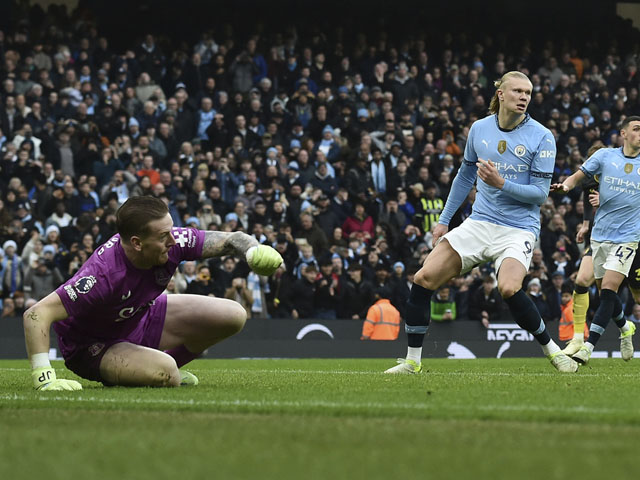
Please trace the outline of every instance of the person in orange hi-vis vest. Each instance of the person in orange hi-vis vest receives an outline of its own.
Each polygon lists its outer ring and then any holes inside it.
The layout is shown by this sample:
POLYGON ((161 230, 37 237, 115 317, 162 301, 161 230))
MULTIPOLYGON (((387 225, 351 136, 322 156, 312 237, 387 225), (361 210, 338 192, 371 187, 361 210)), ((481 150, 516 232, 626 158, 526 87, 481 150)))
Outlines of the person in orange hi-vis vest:
POLYGON ((374 290, 374 296, 375 302, 369 309, 363 324, 361 340, 393 340, 397 339, 400 327, 400 313, 390 302, 390 290, 386 287, 379 287, 374 290))

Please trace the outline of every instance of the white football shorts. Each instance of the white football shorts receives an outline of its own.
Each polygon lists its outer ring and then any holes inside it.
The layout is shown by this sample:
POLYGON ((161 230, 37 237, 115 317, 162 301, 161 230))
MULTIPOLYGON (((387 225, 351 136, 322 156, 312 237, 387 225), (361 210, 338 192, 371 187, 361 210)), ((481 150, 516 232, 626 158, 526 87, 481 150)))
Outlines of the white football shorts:
POLYGON ((635 253, 638 247, 638 242, 621 243, 621 244, 609 242, 599 242, 591 239, 592 255, 595 279, 599 279, 603 278, 606 270, 610 270, 618 272, 627 277, 635 257, 635 253))
POLYGON ((526 271, 528 271, 536 239, 533 233, 517 228, 503 226, 468 218, 459 226, 451 230, 444 236, 456 252, 460 255, 462 265, 461 274, 468 272, 477 265, 494 260, 496 273, 498 272, 501 264, 506 258, 513 258, 522 263, 526 271))

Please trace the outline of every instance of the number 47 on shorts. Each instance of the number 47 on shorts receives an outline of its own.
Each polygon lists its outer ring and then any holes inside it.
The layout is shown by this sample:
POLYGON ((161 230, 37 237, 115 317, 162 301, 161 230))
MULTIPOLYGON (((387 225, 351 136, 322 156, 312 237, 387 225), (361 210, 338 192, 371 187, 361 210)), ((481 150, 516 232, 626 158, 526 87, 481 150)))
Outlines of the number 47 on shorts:
POLYGON ((620 263, 624 264, 635 252, 636 250, 630 247, 626 246, 619 246, 616 251, 614 255, 619 258, 620 263))

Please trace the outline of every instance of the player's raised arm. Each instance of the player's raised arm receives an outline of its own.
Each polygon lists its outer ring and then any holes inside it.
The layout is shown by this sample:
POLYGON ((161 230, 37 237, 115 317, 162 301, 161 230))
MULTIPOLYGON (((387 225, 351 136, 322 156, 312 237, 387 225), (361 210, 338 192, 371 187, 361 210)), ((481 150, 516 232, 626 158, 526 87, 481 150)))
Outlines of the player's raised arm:
POLYGON ((205 258, 227 255, 231 255, 244 256, 251 269, 255 272, 261 275, 272 275, 282 263, 283 259, 277 251, 271 247, 266 245, 260 245, 257 240, 253 237, 241 232, 230 232, 206 231, 202 253, 202 257, 205 258))
POLYGON ((570 191, 581 183, 586 177, 585 173, 581 170, 577 170, 577 171, 563 181, 562 183, 552 184, 550 188, 551 191, 561 191, 566 193, 570 191))
POLYGON ((23 316, 23 322, 27 352, 32 366, 32 377, 34 388, 38 390, 82 390, 81 384, 72 380, 56 379, 55 371, 50 364, 48 355, 50 343, 49 335, 51 323, 67 318, 68 314, 62 302, 56 292, 52 292, 26 311, 23 316))

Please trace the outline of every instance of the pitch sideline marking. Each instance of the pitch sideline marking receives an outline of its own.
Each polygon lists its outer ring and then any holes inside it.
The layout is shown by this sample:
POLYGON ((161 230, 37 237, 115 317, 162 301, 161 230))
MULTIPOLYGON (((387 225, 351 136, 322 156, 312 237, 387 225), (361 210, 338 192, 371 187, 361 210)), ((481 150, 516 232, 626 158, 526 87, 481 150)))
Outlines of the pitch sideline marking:
MULTIPOLYGON (((468 411, 468 405, 450 405, 445 408, 440 405, 395 403, 357 402, 345 402, 309 401, 305 402, 297 401, 262 400, 260 401, 240 399, 236 400, 209 400, 149 399, 122 399, 95 397, 71 396, 67 397, 42 395, 35 397, 13 394, 0 395, 0 400, 14 401, 21 402, 31 400, 78 403, 119 404, 153 405, 198 406, 240 407, 304 408, 315 407, 340 409, 347 408, 361 409, 366 408, 416 410, 443 410, 468 411)), ((566 407, 535 405, 516 405, 490 404, 474 407, 484 411, 537 412, 617 415, 627 411, 627 407, 618 409, 612 408, 593 408, 581 406, 566 407)))
MULTIPOLYGON (((302 374, 307 375, 311 374, 330 375, 383 375, 382 371, 320 370, 286 369, 193 369, 186 367, 190 372, 199 373, 217 372, 222 373, 242 373, 246 374, 255 373, 263 374, 267 373, 286 374, 302 374)), ((482 377, 559 377, 574 378, 574 377, 563 375, 552 370, 547 373, 537 372, 524 372, 520 373, 506 372, 444 372, 436 371, 425 372, 424 376, 470 376, 475 378, 482 377)), ((578 373, 578 377, 595 377, 612 376, 612 378, 637 378, 638 374, 624 373, 607 374, 589 373, 578 373)), ((31 368, 22 368, 0 367, 0 371, 31 371, 31 368)), ((392 377, 385 375, 385 379, 392 377)), ((57 369, 64 369, 64 366, 57 369)))

